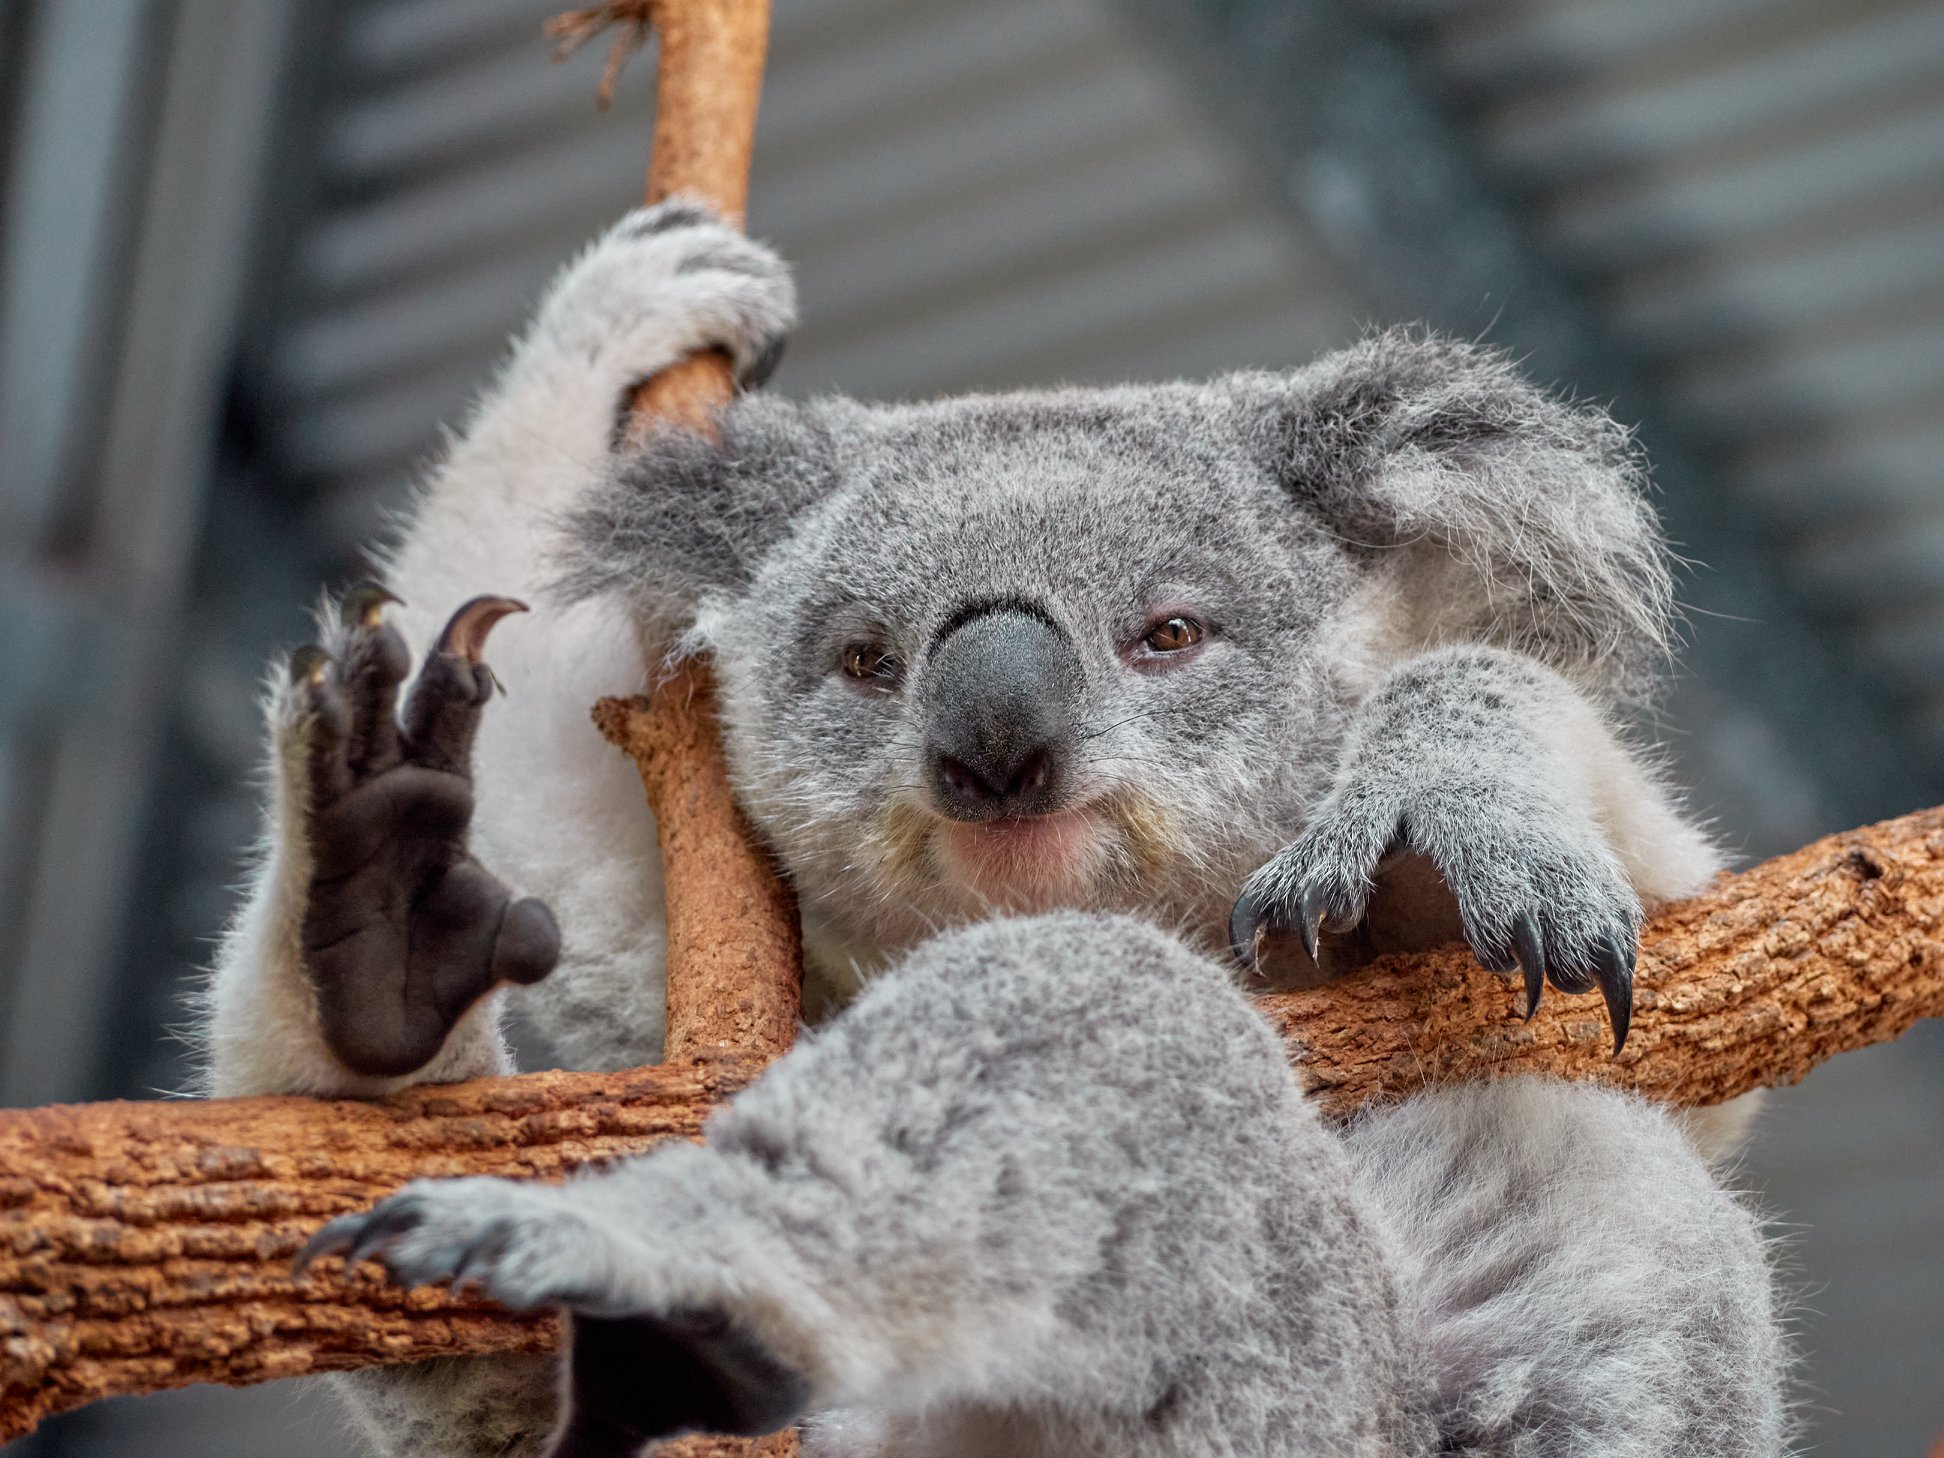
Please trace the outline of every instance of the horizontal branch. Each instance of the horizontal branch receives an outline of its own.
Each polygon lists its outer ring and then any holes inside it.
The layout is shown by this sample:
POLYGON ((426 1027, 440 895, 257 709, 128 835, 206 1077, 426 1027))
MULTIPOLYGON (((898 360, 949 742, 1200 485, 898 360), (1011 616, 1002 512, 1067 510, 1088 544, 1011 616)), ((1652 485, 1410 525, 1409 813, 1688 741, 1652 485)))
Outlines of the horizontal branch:
MULTIPOLYGON (((288 1277, 289 1257, 326 1217, 364 1206, 411 1177, 486 1173, 547 1178, 698 1133, 707 1110, 755 1076, 754 1063, 727 1059, 609 1074, 548 1073, 416 1089, 375 1104, 284 1098, 78 1106, 0 1113, 0 1440, 30 1430, 42 1417, 103 1396, 206 1382, 233 1383, 463 1353, 542 1350, 556 1341, 555 1323, 426 1290, 398 1293, 366 1273, 296 1286, 288 1277)), ((1529 1025, 1515 1015, 1521 993, 1458 950, 1383 959, 1328 987, 1261 998, 1262 1009, 1294 1043, 1318 1095, 1334 1113, 1444 1080, 1527 1072, 1599 1079, 1686 1104, 1718 1101, 1763 1084, 1791 1083, 1833 1053, 1893 1038, 1920 1017, 1944 1014, 1944 811, 1929 811, 1829 839, 1736 876, 1654 918, 1643 937, 1637 1011, 1626 1053, 1614 1060, 1597 999, 1554 997, 1529 1025)))
POLYGON ((487 1173, 547 1178, 644 1149, 665 1138, 697 1136, 707 1110, 750 1079, 754 1066, 725 1063, 652 1067, 616 1074, 543 1073, 410 1090, 374 1104, 287 1097, 68 1106, 0 1112, 0 1441, 25 1433, 47 1416, 101 1397, 206 1382, 244 1384, 299 1374, 467 1353, 544 1350, 557 1344, 556 1322, 430 1291, 398 1292, 363 1271, 347 1279, 292 1283, 289 1262, 311 1232, 334 1214, 364 1207, 413 1177, 487 1173))

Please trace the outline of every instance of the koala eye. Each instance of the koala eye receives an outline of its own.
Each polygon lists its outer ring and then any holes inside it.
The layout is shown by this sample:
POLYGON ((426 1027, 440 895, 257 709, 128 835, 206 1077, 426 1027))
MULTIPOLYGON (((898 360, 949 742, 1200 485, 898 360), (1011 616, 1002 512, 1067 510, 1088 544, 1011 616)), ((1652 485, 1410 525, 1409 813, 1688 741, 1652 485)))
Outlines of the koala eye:
POLYGON ((1129 641, 1122 650, 1122 657, 1129 667, 1144 673, 1164 673, 1185 667, 1197 658, 1205 644, 1216 635, 1216 630, 1204 619, 1191 612, 1164 607, 1150 619, 1139 637, 1129 641))
POLYGON ((870 643, 859 642, 847 645, 841 653, 841 666, 846 677, 877 688, 888 689, 895 686, 902 676, 903 664, 897 657, 870 643))
POLYGON ((1141 647, 1151 654, 1169 654, 1182 652, 1202 642, 1206 634, 1205 626, 1194 619, 1182 616, 1173 616, 1150 629, 1141 641, 1141 647))

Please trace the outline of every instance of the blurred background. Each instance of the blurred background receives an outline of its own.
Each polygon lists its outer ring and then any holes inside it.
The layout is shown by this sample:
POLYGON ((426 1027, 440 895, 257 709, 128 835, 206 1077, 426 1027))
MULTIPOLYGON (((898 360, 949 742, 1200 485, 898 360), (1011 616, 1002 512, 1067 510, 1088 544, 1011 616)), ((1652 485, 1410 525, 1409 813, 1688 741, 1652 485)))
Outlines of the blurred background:
MULTIPOLYGON (((1144 379, 1300 362, 1377 322, 1418 319, 1509 347, 1537 374, 1639 423, 1688 573, 1689 645, 1659 733, 1723 837, 1746 859, 1790 849, 1819 834, 1944 800, 1944 11, 1942 0, 779 0, 749 223, 797 263, 806 320, 774 388, 897 396, 1061 380, 1144 379)), ((638 197, 652 105, 652 60, 638 62, 606 115, 591 104, 603 48, 552 67, 539 31, 549 0, 0 0, 0 1082, 0 1104, 158 1095, 184 1086, 183 995, 209 954, 255 823, 259 675, 323 584, 343 584, 558 262, 638 197)), ((1774 1096, 1745 1168, 1793 1250, 1812 1451, 1835 1458, 1923 1458, 1944 1433, 1944 1029, 1931 1023, 1774 1096)), ((110 1402, 49 1425, 6 1456, 352 1453, 327 1402, 277 1386, 110 1402)))

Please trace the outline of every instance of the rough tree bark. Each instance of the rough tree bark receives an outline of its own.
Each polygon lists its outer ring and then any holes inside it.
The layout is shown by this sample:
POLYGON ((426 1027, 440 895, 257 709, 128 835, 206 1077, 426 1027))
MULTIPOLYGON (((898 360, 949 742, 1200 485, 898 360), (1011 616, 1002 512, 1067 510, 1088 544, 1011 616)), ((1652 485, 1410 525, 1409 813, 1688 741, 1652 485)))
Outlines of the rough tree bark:
MULTIPOLYGON (((411 1176, 486 1173, 545 1177, 696 1133, 706 1110, 757 1073, 754 1061, 720 1057, 617 1074, 547 1073, 414 1090, 373 1105, 289 1098, 86 1106, 0 1113, 0 1438, 24 1432, 43 1416, 106 1395, 209 1381, 229 1383, 465 1352, 542 1349, 553 1341, 552 1324, 429 1291, 392 1292, 366 1273, 292 1284, 288 1259, 325 1217, 364 1206, 411 1176)), ((1625 1055, 1613 1060, 1597 999, 1552 997, 1530 1025, 1519 1022, 1515 981, 1486 972, 1459 950, 1380 960, 1338 984, 1262 998, 1263 1011, 1296 1043, 1317 1096, 1336 1114, 1440 1080, 1530 1072, 1599 1079, 1688 1103, 1715 1102, 1761 1085, 1791 1082, 1832 1053, 1892 1038, 1919 1017, 1944 1015, 1944 809, 1833 837, 1734 877, 1654 918, 1643 937, 1638 1014, 1625 1055)))
MULTIPOLYGON (((658 812, 667 920, 665 1057, 670 1061, 726 1053, 769 1058, 788 1046, 799 1018, 802 976, 800 935, 793 902, 733 801, 715 720, 713 676, 706 662, 692 661, 655 684, 646 700, 607 701, 596 710, 596 726, 634 756, 658 812)), ((637 37, 648 24, 660 34, 656 120, 645 193, 650 204, 679 193, 700 198, 737 222, 744 216, 768 29, 768 0, 623 0, 563 19, 585 33, 618 21, 637 37)), ((674 365, 644 384, 633 402, 633 428, 638 434, 668 423, 704 432, 737 389, 729 361, 721 352, 707 352, 674 365)))

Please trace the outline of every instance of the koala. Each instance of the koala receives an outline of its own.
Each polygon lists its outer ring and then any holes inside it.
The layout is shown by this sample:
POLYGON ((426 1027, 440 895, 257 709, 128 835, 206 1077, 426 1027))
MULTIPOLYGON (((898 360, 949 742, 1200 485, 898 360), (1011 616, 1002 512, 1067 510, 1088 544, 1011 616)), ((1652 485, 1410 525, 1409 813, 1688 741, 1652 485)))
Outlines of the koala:
POLYGON ((209 1092, 377 1096, 412 1083, 511 1071, 505 1021, 563 1067, 631 1067, 660 1055, 663 939, 655 830, 630 766, 594 735, 586 709, 692 653, 712 657, 733 787, 798 890, 816 1032, 712 1122, 707 1147, 672 1149, 557 1189, 479 1180, 419 1186, 326 1228, 311 1252, 380 1257, 399 1281, 476 1281, 501 1301, 574 1313, 564 1402, 550 1361, 487 1358, 360 1375, 345 1386, 373 1444, 392 1453, 623 1454, 674 1431, 759 1432, 806 1417, 821 1454, 1777 1454, 1785 1440, 1784 1354, 1757 1221, 1721 1189, 1691 1131, 1621 1095, 1529 1081, 1428 1093, 1336 1131, 1307 1109, 1283 1052, 1234 985, 1322 981, 1376 952, 1456 938, 1522 984, 1517 1006, 1598 991, 1622 1046, 1644 909, 1700 888, 1720 858, 1625 727, 1651 705, 1668 655, 1671 578, 1635 447, 1604 412, 1550 399, 1481 347, 1388 331, 1292 373, 889 405, 757 395, 795 316, 784 265, 699 206, 681 200, 631 214, 563 272, 377 567, 270 678, 270 797, 260 861, 210 977, 202 1020, 209 1092), (673 427, 632 437, 625 406, 638 382, 703 347, 725 349, 745 387, 708 437, 673 427))

